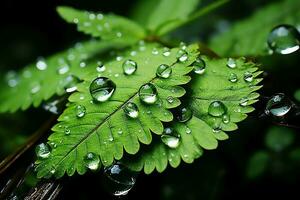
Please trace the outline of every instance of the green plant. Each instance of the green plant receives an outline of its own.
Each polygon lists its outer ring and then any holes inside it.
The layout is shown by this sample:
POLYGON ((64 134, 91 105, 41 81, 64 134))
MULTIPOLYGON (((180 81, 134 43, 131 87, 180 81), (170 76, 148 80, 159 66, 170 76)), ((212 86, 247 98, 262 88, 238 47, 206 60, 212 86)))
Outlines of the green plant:
POLYGON ((173 167, 178 167, 181 162, 191 163, 202 155, 204 150, 216 149, 220 140, 228 139, 227 132, 238 129, 236 123, 245 119, 254 109, 251 105, 257 101, 259 95, 256 91, 262 87, 258 85, 262 80, 258 76, 263 72, 258 69, 259 65, 243 57, 233 58, 223 58, 216 55, 197 43, 189 45, 172 41, 165 35, 199 17, 227 1, 220 1, 194 13, 198 0, 181 1, 162 0, 146 20, 146 25, 142 26, 131 20, 115 15, 81 11, 66 7, 59 7, 58 12, 67 22, 76 24, 80 31, 92 36, 93 40, 79 43, 67 50, 28 66, 19 72, 9 72, 0 87, 1 93, 0 112, 14 112, 20 109, 25 110, 31 106, 38 107, 44 102, 57 95, 67 98, 66 108, 58 118, 58 123, 54 126, 46 144, 37 145, 37 177, 42 178, 60 178, 65 175, 83 174, 90 170, 97 170, 102 166, 109 167, 116 161, 120 161, 134 171, 142 171, 149 174, 155 170, 162 173, 169 164, 173 167), (177 12, 164 12, 169 5, 175 8, 177 12))

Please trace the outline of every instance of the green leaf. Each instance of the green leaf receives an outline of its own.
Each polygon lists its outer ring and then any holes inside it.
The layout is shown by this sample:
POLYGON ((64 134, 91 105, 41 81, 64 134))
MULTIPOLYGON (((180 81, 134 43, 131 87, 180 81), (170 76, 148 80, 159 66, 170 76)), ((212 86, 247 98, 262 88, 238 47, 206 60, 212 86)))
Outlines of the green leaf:
POLYGON ((299 89, 295 91, 294 96, 295 99, 300 102, 300 89, 299 89))
POLYGON ((271 30, 276 26, 282 24, 288 24, 292 25, 297 26, 299 25, 300 17, 299 6, 300 8, 300 1, 296 0, 284 0, 266 6, 260 9, 250 17, 245 19, 241 21, 236 22, 229 30, 216 36, 211 39, 210 43, 210 47, 216 52, 220 55, 225 56, 247 56, 268 55, 267 40, 268 35, 271 30))
POLYGON ((128 43, 132 44, 145 37, 145 32, 143 28, 134 22, 130 20, 123 17, 112 14, 105 15, 101 13, 95 13, 84 11, 77 10, 69 7, 58 7, 58 11, 62 18, 66 20, 67 22, 77 24, 78 30, 90 35, 94 37, 99 37, 103 40, 115 41, 128 43))
POLYGON ((262 175, 267 169, 269 163, 271 159, 270 154, 269 156, 268 152, 262 151, 258 151, 249 159, 246 171, 246 174, 249 179, 254 179, 262 175))
POLYGON ((73 47, 65 51, 52 56, 46 59, 39 60, 39 62, 30 65, 26 67, 18 73, 12 71, 7 74, 5 79, 6 82, 2 83, 0 87, 0 99, 1 97, 0 106, 0 112, 8 112, 6 111, 14 112, 19 109, 25 110, 31 106, 38 107, 41 103, 43 101, 47 100, 56 94, 61 96, 67 92, 64 90, 71 86, 76 86, 76 84, 85 69, 80 67, 80 63, 84 64, 85 60, 91 58, 96 54, 102 53, 112 48, 118 48, 122 47, 122 44, 115 42, 101 42, 92 40, 84 43, 78 43, 73 47), (38 66, 45 70, 39 70, 37 66, 38 66))
POLYGON ((187 19, 192 12, 196 9, 200 1, 198 0, 161 0, 160 2, 149 17, 148 21, 147 26, 150 30, 155 32, 157 28, 166 24, 174 21, 178 21, 187 19))
MULTIPOLYGON (((140 147, 140 142, 144 144, 150 144, 152 140, 151 132, 160 135, 163 130, 163 126, 162 122, 169 122, 173 120, 173 115, 168 109, 176 107, 181 104, 179 98, 185 94, 185 90, 180 86, 189 82, 191 78, 187 75, 193 68, 188 66, 194 62, 198 54, 198 45, 188 46, 188 62, 177 62, 177 53, 178 49, 172 49, 169 56, 162 55, 164 48, 149 44, 141 51, 134 49, 120 55, 123 57, 123 61, 113 60, 105 64, 107 69, 100 74, 93 72, 84 76, 84 82, 78 86, 78 91, 70 96, 68 106, 62 115, 58 119, 59 123, 52 128, 53 132, 48 139, 50 143, 54 143, 58 146, 53 149, 49 158, 44 160, 39 160, 37 169, 38 173, 38 177, 51 177, 54 168, 55 170, 54 176, 57 178, 62 177, 66 171, 69 176, 73 175, 76 171, 80 174, 84 174, 87 170, 86 166, 83 159, 87 153, 92 152, 100 156, 102 164, 106 166, 110 165, 116 160, 120 160, 125 152, 132 154, 136 154, 140 147), (109 77, 116 85, 116 89, 113 95, 107 102, 97 103, 93 101, 89 91, 89 87, 91 83, 98 76, 109 77), (138 94, 139 88, 144 84, 149 82, 153 83, 157 89, 159 99, 156 104, 148 105, 141 103, 138 94), (129 102, 133 102, 138 106, 140 115, 137 119, 131 119, 124 114, 123 107, 129 102), (137 63, 138 69, 132 76, 124 75, 122 67, 122 63, 127 59, 131 59, 137 63), (172 66, 172 73, 170 77, 166 79, 156 77, 156 68, 162 64, 166 64, 172 66), (79 105, 86 107, 86 115, 80 119, 76 115, 76 107, 79 105), (167 98, 174 98, 173 104, 168 103, 167 98), (66 129, 69 134, 69 135, 64 134, 66 129)), ((89 65, 95 65, 95 63, 89 63, 89 65)))
POLYGON ((169 163, 173 167, 178 167, 182 159, 185 163, 191 163, 203 154, 203 149, 216 149, 218 144, 218 140, 224 140, 228 138, 227 131, 232 131, 237 129, 236 123, 245 119, 248 113, 255 109, 250 105, 255 103, 259 95, 255 91, 261 87, 256 86, 262 79, 256 77, 261 73, 253 62, 245 62, 243 58, 235 60, 237 67, 233 69, 226 67, 227 59, 212 59, 204 58, 206 65, 206 69, 203 75, 194 75, 192 81, 189 85, 189 92, 185 97, 184 104, 188 106, 193 112, 193 116, 187 123, 174 122, 170 124, 180 136, 180 143, 178 147, 174 149, 168 147, 158 138, 149 146, 144 147, 137 156, 123 161, 134 170, 140 171, 144 168, 145 173, 149 174, 156 169, 159 172, 164 171, 169 163), (223 117, 213 117, 208 112, 208 107, 214 101, 221 101, 226 107, 226 115, 230 118, 228 123, 223 122, 223 117), (251 83, 244 80, 245 72, 252 72, 254 77, 251 83), (231 73, 235 73, 238 77, 238 81, 233 83, 228 80, 231 73), (247 105, 241 105, 241 99, 248 98, 247 105))
POLYGON ((268 148, 276 152, 279 152, 285 149, 291 145, 294 141, 295 137, 294 133, 291 129, 283 127, 278 127, 272 126, 267 132, 266 138, 265 139, 265 143, 268 148))

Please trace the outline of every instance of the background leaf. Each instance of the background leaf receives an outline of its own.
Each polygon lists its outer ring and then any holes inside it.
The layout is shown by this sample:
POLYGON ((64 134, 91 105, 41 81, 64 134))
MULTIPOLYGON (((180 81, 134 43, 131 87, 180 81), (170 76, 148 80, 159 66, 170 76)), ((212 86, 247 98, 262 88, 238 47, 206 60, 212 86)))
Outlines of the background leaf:
POLYGON ((210 43, 210 47, 216 52, 220 55, 225 56, 247 56, 268 55, 267 38, 270 31, 276 26, 282 24, 289 24, 298 27, 300 19, 300 13, 298 8, 300 7, 300 1, 296 0, 283 0, 266 6, 259 9, 250 17, 243 20, 237 22, 227 31, 216 36, 211 39, 210 43))
POLYGON ((278 152, 279 152, 285 149, 291 145, 294 141, 295 137, 294 133, 291 129, 283 127, 279 127, 273 126, 267 132, 266 138, 265 139, 265 143, 267 147, 273 151, 278 152))
POLYGON ((236 123, 242 121, 247 117, 247 113, 251 112, 255 109, 251 105, 256 102, 259 95, 255 91, 261 87, 256 86, 262 79, 256 77, 261 73, 253 62, 247 62, 243 59, 239 59, 235 60, 237 67, 232 69, 227 66, 227 59, 212 59, 204 58, 207 66, 203 75, 194 75, 193 80, 189 85, 189 92, 185 97, 184 103, 193 111, 193 117, 189 121, 184 123, 176 122, 170 124, 180 136, 181 143, 175 150, 168 147, 157 138, 149 147, 144 147, 142 153, 137 156, 134 163, 132 157, 124 161, 135 170, 141 170, 144 168, 145 173, 149 174, 155 169, 159 172, 164 171, 169 163, 173 167, 178 167, 182 159, 185 163, 191 163, 203 154, 203 149, 213 149, 217 148, 218 140, 224 140, 228 138, 227 131, 232 131, 237 129, 236 123), (226 107, 226 113, 222 116, 218 117, 211 116, 208 112, 209 105, 215 101, 222 101, 226 107), (250 83, 244 80, 244 74, 250 71, 253 75, 253 79, 250 83), (234 83, 230 82, 229 79, 231 73, 236 73, 238 81, 234 83), (241 100, 247 98, 246 104, 241 104, 241 100), (224 115, 230 120, 224 122, 224 115))

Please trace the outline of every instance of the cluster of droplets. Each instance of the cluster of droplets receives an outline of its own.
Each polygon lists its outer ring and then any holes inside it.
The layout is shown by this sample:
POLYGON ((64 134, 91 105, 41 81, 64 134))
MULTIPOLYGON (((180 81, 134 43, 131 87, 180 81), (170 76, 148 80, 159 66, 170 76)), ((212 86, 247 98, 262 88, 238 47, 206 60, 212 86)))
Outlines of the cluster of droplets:
POLYGON ((274 53, 281 54, 290 54, 295 52, 299 50, 300 48, 300 34, 298 30, 293 26, 285 24, 283 24, 275 27, 269 32, 267 43, 271 53, 276 52, 274 53))
POLYGON ((220 132, 222 130, 220 121, 217 119, 221 119, 224 124, 226 124, 230 122, 230 117, 227 113, 227 108, 225 104, 223 102, 219 101, 215 101, 211 102, 208 108, 208 114, 213 117, 214 117, 213 131, 216 133, 220 132))

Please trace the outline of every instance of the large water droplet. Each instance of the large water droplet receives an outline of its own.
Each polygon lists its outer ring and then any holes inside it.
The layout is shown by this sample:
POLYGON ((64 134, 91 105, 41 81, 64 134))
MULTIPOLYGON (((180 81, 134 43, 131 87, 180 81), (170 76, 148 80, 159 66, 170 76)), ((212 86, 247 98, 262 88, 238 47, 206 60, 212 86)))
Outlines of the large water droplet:
POLYGON ((180 142, 180 135, 177 134, 174 129, 167 127, 169 128, 165 128, 163 134, 162 133, 161 138, 162 142, 170 148, 177 148, 179 146, 180 142))
POLYGON ((84 162, 87 168, 88 168, 93 171, 95 171, 99 168, 100 164, 100 160, 99 156, 94 153, 90 152, 84 157, 84 162))
POLYGON ((94 79, 91 84, 90 87, 90 93, 94 101, 100 102, 104 102, 108 100, 112 95, 114 92, 116 88, 116 87, 115 83, 111 80, 105 77, 99 77, 95 79, 94 79))
POLYGON ((76 108, 76 115, 79 119, 80 118, 84 117, 86 113, 86 109, 85 106, 81 105, 77 105, 76 108))
POLYGON ((129 59, 125 61, 124 60, 123 66, 122 64, 124 74, 128 75, 132 75, 137 69, 137 63, 134 61, 129 59))
POLYGON ((282 93, 278 93, 280 94, 273 95, 269 100, 267 103, 265 110, 265 113, 268 115, 272 115, 276 117, 282 117, 288 113, 291 109, 293 105, 293 104, 289 98, 284 94, 282 93))
POLYGON ((157 90, 155 86, 151 83, 147 83, 140 87, 139 92, 138 92, 140 100, 144 102, 145 103, 150 104, 154 104, 157 100, 157 90))
POLYGON ((231 73, 229 76, 229 79, 228 80, 233 83, 236 83, 238 80, 238 78, 236 74, 235 73, 231 73))
POLYGON ((160 64, 162 65, 159 65, 156 71, 156 75, 159 77, 164 78, 168 78, 170 77, 172 73, 172 68, 168 65, 164 64, 160 64))
POLYGON ((193 69, 194 73, 199 74, 203 74, 205 72, 206 64, 204 60, 200 58, 195 59, 197 60, 191 65, 195 68, 193 69))
POLYGON ((184 62, 188 60, 188 54, 185 50, 181 49, 179 49, 176 55, 177 60, 181 62, 184 62))
POLYGON ((245 72, 244 75, 244 80, 247 82, 252 82, 253 80, 253 74, 250 72, 245 72))
POLYGON ((45 159, 49 157, 50 155, 51 154, 49 145, 44 143, 40 143, 42 144, 37 145, 35 149, 36 154, 38 158, 45 159))
POLYGON ((279 25, 272 29, 270 33, 269 32, 268 40, 267 42, 269 47, 272 51, 277 53, 280 54, 288 54, 292 53, 296 51, 300 48, 300 34, 296 28, 290 25, 279 25))
POLYGON ((210 114, 210 115, 215 117, 219 117, 226 113, 226 106, 220 101, 213 101, 209 106, 208 110, 208 114, 210 114))
POLYGON ((236 63, 234 59, 232 58, 228 58, 227 62, 227 66, 230 68, 235 68, 236 67, 236 63))
POLYGON ((130 102, 128 103, 127 103, 123 109, 124 109, 125 114, 131 118, 137 118, 139 114, 139 111, 137 105, 134 103, 130 102))
POLYGON ((192 110, 190 108, 186 107, 181 107, 177 109, 176 112, 176 117, 179 122, 186 122, 190 120, 192 118, 193 114, 192 110))
POLYGON ((125 166, 119 163, 118 163, 104 169, 104 183, 103 181, 104 186, 109 192, 115 196, 122 196, 127 195, 130 190, 132 189, 136 182, 137 173, 132 171, 125 166))

